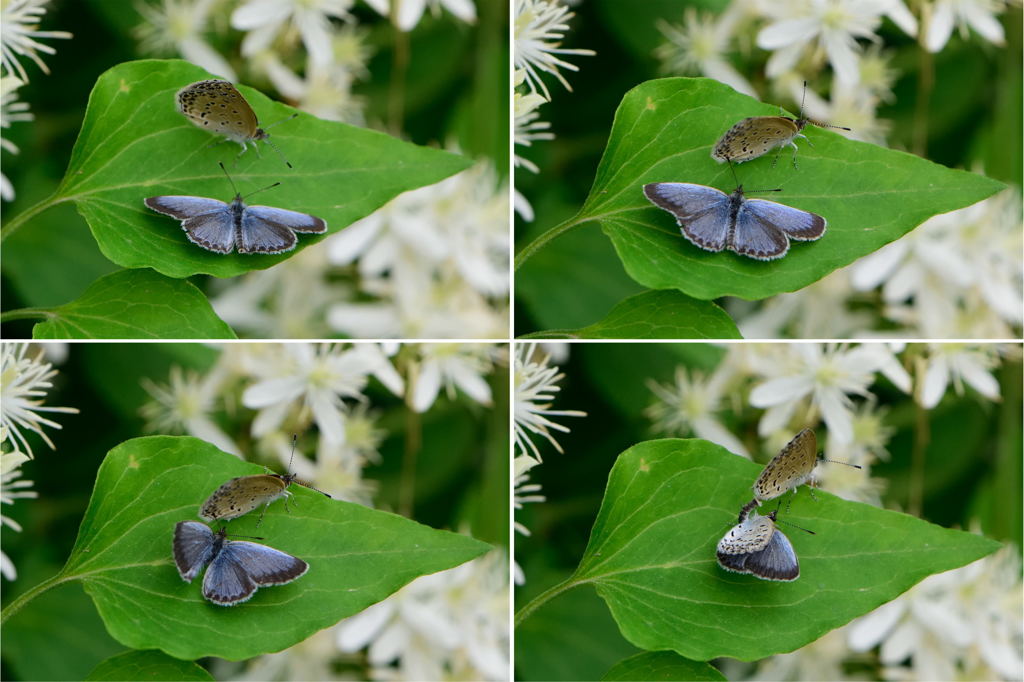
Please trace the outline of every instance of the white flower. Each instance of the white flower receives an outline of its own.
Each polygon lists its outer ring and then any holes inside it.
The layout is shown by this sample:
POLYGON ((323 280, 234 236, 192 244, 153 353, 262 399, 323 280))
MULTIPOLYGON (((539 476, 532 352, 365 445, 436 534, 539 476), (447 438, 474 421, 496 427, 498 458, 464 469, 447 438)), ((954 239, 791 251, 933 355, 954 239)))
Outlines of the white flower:
POLYGON ((749 453, 741 442, 718 420, 717 416, 726 386, 733 372, 724 367, 707 377, 699 371, 688 371, 686 367, 676 366, 674 384, 660 384, 649 378, 645 383, 658 399, 643 412, 653 423, 655 431, 671 436, 682 437, 694 433, 697 437, 713 442, 735 453, 749 458, 749 453))
POLYGON ((967 38, 969 26, 991 43, 1001 46, 1005 44, 1003 27, 995 17, 1005 4, 997 0, 935 0, 928 5, 930 20, 925 21, 925 47, 931 52, 938 52, 945 46, 951 36, 954 25, 958 27, 962 38, 967 38))
POLYGON ((0 426, 5 436, 3 442, 10 441, 13 450, 25 452, 30 459, 34 457, 31 447, 22 433, 22 429, 36 433, 53 450, 55 446, 43 429, 43 425, 57 430, 62 428, 60 424, 40 415, 44 412, 78 414, 78 408, 62 407, 43 407, 43 400, 47 389, 52 388, 51 378, 57 374, 50 363, 41 362, 43 352, 39 351, 35 358, 27 358, 28 343, 2 343, 0 347, 0 426))
POLYGON ((695 7, 687 7, 684 14, 684 24, 681 28, 660 19, 657 23, 657 28, 668 40, 656 48, 655 55, 661 62, 661 72, 672 75, 684 75, 698 73, 718 80, 749 96, 758 97, 752 85, 728 62, 724 55, 729 50, 735 14, 730 13, 718 18, 708 12, 699 14, 695 7))
POLYGON ((930 338, 984 338, 1017 336, 1008 328, 1000 329, 999 320, 1010 325, 1020 326, 1022 318, 1021 300, 1024 295, 1024 267, 1019 254, 1024 243, 1020 227, 1020 199, 1017 191, 1009 190, 966 208, 933 217, 907 235, 852 265, 852 283, 857 290, 867 290, 882 284, 882 297, 891 307, 888 316, 899 321, 907 319, 916 326, 915 335, 930 338), (895 304, 912 300, 912 305, 906 312, 895 304))
POLYGON ((530 434, 539 435, 548 440, 559 453, 564 452, 548 429, 566 433, 570 432, 569 428, 552 421, 547 417, 584 417, 587 413, 576 410, 550 410, 555 394, 561 389, 557 384, 563 377, 557 366, 549 365, 550 358, 545 354, 537 352, 536 344, 517 344, 515 350, 514 383, 514 423, 516 454, 529 454, 538 462, 542 461, 540 451, 532 441, 530 434))
MULTIPOLYGON (((304 78, 288 68, 275 51, 269 49, 251 58, 255 67, 264 72, 281 94, 298 103, 297 108, 325 119, 345 122, 355 125, 365 125, 363 110, 365 103, 362 98, 353 94, 351 89, 356 76, 354 69, 334 63, 322 65, 309 58, 304 78)), ((342 29, 350 36, 355 35, 354 31, 342 29)), ((338 44, 339 39, 336 35, 333 44, 338 44)))
POLYGON ((999 352, 997 347, 989 346, 969 346, 957 343, 929 343, 929 353, 924 365, 923 377, 919 377, 920 384, 917 398, 922 407, 931 409, 938 405, 951 381, 958 395, 962 395, 964 381, 984 397, 992 401, 1000 401, 1000 389, 998 381, 990 374, 990 370, 999 365, 999 352))
POLYGON ((49 38, 68 39, 72 37, 71 33, 64 31, 37 31, 39 21, 45 13, 49 0, 3 0, 0 4, 0 52, 2 52, 2 64, 8 75, 17 75, 21 82, 28 82, 28 76, 16 56, 28 56, 44 73, 49 74, 49 70, 36 51, 52 55, 56 53, 52 47, 38 42, 34 38, 49 38))
POLYGON ((772 434, 785 428, 805 398, 810 400, 811 407, 820 414, 828 427, 830 435, 845 445, 853 440, 853 404, 848 394, 869 397, 868 387, 875 382, 875 371, 883 371, 900 385, 909 387, 909 381, 889 350, 882 344, 866 344, 851 349, 845 346, 798 343, 787 345, 789 363, 764 368, 763 374, 772 377, 753 388, 750 395, 750 405, 767 409, 759 423, 759 434, 764 435, 772 434))
POLYGON ((331 278, 331 270, 324 248, 307 248, 272 268, 252 272, 231 280, 218 280, 214 282, 211 303, 218 316, 241 334, 245 333, 256 338, 322 338, 332 336, 324 318, 329 305, 346 298, 345 289, 331 278))
POLYGON ((944 680, 965 679, 963 670, 970 670, 969 679, 1020 679, 1024 671, 1020 612, 1022 594, 1019 549, 1008 544, 996 553, 961 568, 930 576, 896 599, 853 622, 848 630, 849 646, 856 652, 866 651, 880 645, 880 660, 886 668, 883 678, 890 679, 944 680), (911 659, 910 668, 900 667, 907 658, 911 659))
POLYGON ((350 18, 349 10, 354 0, 249 0, 233 11, 231 18, 232 28, 248 32, 242 43, 242 54, 248 57, 265 51, 279 34, 288 29, 298 32, 312 61, 325 65, 333 60, 330 17, 345 19, 350 18))
POLYGON ((514 68, 524 70, 526 83, 531 92, 541 91, 545 99, 550 100, 550 95, 538 72, 551 73, 566 89, 571 91, 571 87, 560 72, 559 68, 578 72, 578 67, 563 60, 556 55, 595 55, 594 50, 560 48, 561 40, 568 29, 568 20, 575 15, 565 6, 554 0, 515 0, 514 39, 514 68))
POLYGON ((220 382, 216 373, 210 373, 204 376, 192 371, 184 372, 176 365, 170 369, 168 386, 160 385, 146 378, 142 378, 142 386, 154 400, 140 407, 140 412, 147 421, 146 429, 151 432, 166 434, 184 433, 210 442, 225 452, 241 456, 241 451, 234 442, 209 416, 218 397, 220 382))
POLYGON ((353 652, 368 647, 367 656, 374 679, 431 680, 457 679, 496 680, 508 679, 508 566, 506 554, 495 551, 452 569, 418 578, 388 598, 343 621, 336 630, 338 647, 344 652, 353 652), (386 666, 397 659, 398 671, 386 666))
POLYGON ((237 81, 237 75, 225 58, 216 51, 203 37, 210 11, 215 0, 163 0, 159 8, 145 2, 137 2, 135 6, 145 21, 133 30, 143 51, 152 54, 172 54, 179 53, 187 60, 231 81, 237 81))
POLYGON ((358 261, 361 290, 380 300, 369 302, 341 303, 332 306, 327 321, 335 329, 354 336, 385 338, 507 338, 507 295, 509 280, 508 192, 498 181, 492 164, 484 162, 434 185, 404 193, 378 211, 328 239, 327 250, 330 261, 342 266, 358 261))
MULTIPOLYGON (((540 115, 536 110, 539 106, 547 101, 542 95, 535 93, 523 93, 515 89, 513 93, 514 105, 514 141, 516 145, 531 147, 534 140, 549 140, 554 139, 554 134, 550 132, 550 123, 538 121, 540 115)), ((515 153, 514 162, 516 167, 523 167, 534 173, 539 173, 538 167, 530 161, 515 153)), ((515 74, 514 88, 523 82, 525 71, 519 70, 515 74)))
POLYGON ((260 437, 279 429, 289 412, 299 406, 309 410, 323 437, 337 443, 343 443, 345 438, 345 399, 364 400, 362 392, 375 365, 365 356, 353 350, 343 351, 332 345, 314 346, 296 343, 283 345, 279 350, 276 363, 261 369, 262 378, 244 391, 242 401, 246 407, 260 411, 252 425, 253 436, 260 437))
POLYGON ((482 344, 461 344, 434 343, 419 345, 421 358, 410 380, 412 387, 408 402, 411 409, 419 413, 425 412, 435 401, 443 386, 449 399, 454 399, 456 387, 477 403, 487 406, 492 404, 491 388, 484 377, 492 372, 495 347, 482 344))
MULTIPOLYGON (((401 30, 407 32, 411 30, 418 24, 428 4, 428 0, 397 0, 397 11, 394 21, 395 25, 401 30)), ((476 19, 475 5, 472 0, 429 0, 430 5, 435 15, 439 14, 442 6, 462 21, 472 24, 476 19)), ((367 4, 383 16, 390 16, 393 0, 365 0, 367 4)))
MULTIPOLYGON (((30 459, 27 455, 14 451, 0 453, 0 503, 7 505, 13 505, 16 499, 34 499, 38 497, 38 493, 27 489, 32 485, 32 481, 18 480, 21 475, 20 466, 30 459)), ((0 574, 12 581, 16 579, 17 575, 16 569, 13 563, 5 553, 0 552, 0 574)), ((22 528, 16 521, 0 513, 0 524, 8 527, 17 532, 21 532, 22 528)), ((6 427, 3 427, 0 442, 5 442, 7 438, 6 427)))
POLYGON ((890 3, 883 0, 808 0, 801 2, 784 2, 767 4, 765 13, 775 20, 759 32, 756 45, 763 49, 775 51, 766 65, 766 71, 771 79, 792 71, 804 51, 819 49, 823 51, 840 81, 852 84, 859 80, 857 37, 879 40, 874 31, 880 24, 882 15, 890 3))
MULTIPOLYGON (((29 105, 24 102, 18 102, 16 90, 24 84, 21 80, 14 76, 7 75, 0 78, 0 130, 7 130, 12 122, 34 120, 34 115, 28 112, 29 105)), ((6 201, 12 201, 15 196, 13 187, 5 175, 0 174, 0 198, 6 201)), ((0 148, 14 154, 19 153, 18 147, 8 140, 0 137, 0 148)))

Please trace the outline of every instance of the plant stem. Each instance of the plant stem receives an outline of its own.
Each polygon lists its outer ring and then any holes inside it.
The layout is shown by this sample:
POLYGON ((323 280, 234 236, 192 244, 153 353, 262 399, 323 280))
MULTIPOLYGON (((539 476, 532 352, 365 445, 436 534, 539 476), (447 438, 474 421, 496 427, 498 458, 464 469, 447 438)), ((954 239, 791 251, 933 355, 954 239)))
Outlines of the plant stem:
POLYGON ((66 578, 62 573, 58 573, 15 598, 9 605, 0 612, 0 626, 4 623, 12 616, 16 613, 26 604, 37 596, 49 589, 57 586, 67 581, 76 578, 66 578))
MULTIPOLYGON (((908 488, 908 513, 915 516, 920 516, 923 503, 924 471, 926 451, 930 440, 930 431, 928 417, 928 411, 921 406, 920 393, 923 389, 919 387, 915 402, 915 430, 910 478, 908 488)), ((917 375, 923 377, 925 373, 924 358, 918 357, 917 375)))
POLYGON ((8 222, 0 229, 0 243, 12 234, 31 218, 45 210, 51 206, 67 199, 54 200, 58 193, 55 192, 49 196, 31 207, 23 211, 12 220, 8 222))
POLYGON ((52 315, 52 309, 42 308, 24 308, 0 313, 0 324, 14 320, 25 319, 48 318, 52 315))
POLYGON ((587 581, 574 581, 573 576, 564 581, 548 589, 533 599, 523 607, 516 613, 514 627, 518 627, 520 623, 531 615, 536 610, 545 603, 556 596, 569 589, 587 581))
POLYGON ((398 2, 391 2, 391 9, 392 25, 395 31, 395 40, 393 48, 393 61, 388 100, 388 126, 392 134, 397 135, 401 132, 404 113, 404 91, 409 59, 409 37, 407 32, 403 31, 398 27, 396 22, 398 2))
POLYGON ((918 81, 918 89, 913 128, 913 151, 916 155, 924 157, 927 151, 929 103, 931 94, 934 87, 934 55, 925 47, 926 33, 926 28, 930 23, 930 17, 931 9, 929 3, 923 3, 918 45, 920 52, 920 69, 918 81))
POLYGON ((400 477, 398 512, 402 515, 412 519, 413 506, 415 497, 415 478, 418 455, 422 444, 422 421, 419 414, 407 406, 406 411, 406 433, 402 469, 400 477))
POLYGON ((591 220, 591 217, 581 218, 575 216, 548 230, 537 237, 519 251, 515 258, 514 267, 514 271, 518 271, 519 267, 550 241, 574 228, 591 220))

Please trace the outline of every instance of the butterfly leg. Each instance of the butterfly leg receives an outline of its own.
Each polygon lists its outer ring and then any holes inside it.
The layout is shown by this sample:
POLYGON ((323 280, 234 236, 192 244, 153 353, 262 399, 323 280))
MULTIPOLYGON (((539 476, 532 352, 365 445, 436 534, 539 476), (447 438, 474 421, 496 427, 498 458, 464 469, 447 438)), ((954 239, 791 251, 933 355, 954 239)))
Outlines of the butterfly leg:
POLYGON ((255 528, 258 528, 262 522, 264 516, 267 508, 269 507, 269 503, 263 507, 263 509, 259 517, 256 525, 255 528))

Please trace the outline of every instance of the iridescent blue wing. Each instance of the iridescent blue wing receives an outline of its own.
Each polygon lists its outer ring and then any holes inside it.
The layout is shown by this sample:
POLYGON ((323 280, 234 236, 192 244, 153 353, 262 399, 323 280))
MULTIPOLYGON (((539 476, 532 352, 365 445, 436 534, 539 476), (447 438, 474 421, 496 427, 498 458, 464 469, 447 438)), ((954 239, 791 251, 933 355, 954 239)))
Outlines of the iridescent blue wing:
POLYGON ((730 196, 714 188, 690 183, 652 183, 644 186, 644 194, 652 203, 674 215, 684 236, 698 247, 713 252, 721 251, 726 245, 730 226, 731 200, 730 196))
POLYGON ((775 581, 792 581, 797 579, 800 573, 798 559, 788 538, 780 531, 776 530, 765 549, 747 555, 744 565, 745 571, 763 579, 775 581))
POLYGON ((233 542, 226 540, 221 550, 209 565, 203 580, 203 596, 213 603, 224 606, 228 606, 248 600, 256 591, 257 585, 249 575, 245 567, 235 557, 230 548, 233 542))
POLYGON ((206 525, 192 521, 185 521, 176 523, 172 545, 174 559, 180 575, 185 582, 191 582, 211 559, 213 555, 214 535, 206 525))
POLYGON ((183 196, 159 196, 146 198, 143 202, 151 209, 176 218, 182 221, 182 227, 190 241, 206 249, 219 253, 230 253, 234 246, 234 216, 230 206, 224 202, 207 198, 183 196))
POLYGON ((750 209, 750 204, 768 204, 773 203, 761 200, 745 200, 736 214, 735 228, 730 237, 728 247, 737 253, 760 260, 771 260, 783 257, 788 251, 789 241, 785 233, 763 217, 755 210, 750 209))
POLYGON ((239 251, 245 253, 278 253, 293 249, 297 241, 294 232, 321 233, 326 232, 327 226, 323 220, 303 213, 264 206, 252 206, 246 208, 242 218, 241 241, 239 251))
POLYGON ((789 238, 804 241, 818 239, 824 234, 827 222, 824 218, 816 214, 763 199, 749 199, 744 203, 744 208, 747 212, 751 212, 763 221, 772 225, 786 234, 789 238))
POLYGON ((308 571, 308 563, 279 550, 252 542, 233 541, 228 543, 221 554, 228 553, 229 559, 241 565, 256 584, 261 586, 285 584, 299 578, 308 571))

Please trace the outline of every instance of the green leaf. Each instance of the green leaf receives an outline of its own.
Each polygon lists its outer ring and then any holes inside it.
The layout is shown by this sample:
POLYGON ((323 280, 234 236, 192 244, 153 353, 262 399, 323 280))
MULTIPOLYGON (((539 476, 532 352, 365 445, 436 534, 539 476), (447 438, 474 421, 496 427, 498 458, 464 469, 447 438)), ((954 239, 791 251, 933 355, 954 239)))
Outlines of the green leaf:
POLYGON ((621 101, 593 187, 576 220, 597 220, 611 240, 629 275, 651 289, 677 289, 694 298, 711 299, 731 295, 747 299, 759 299, 801 288, 903 236, 929 217, 973 204, 1005 187, 1000 182, 972 173, 949 169, 912 155, 846 139, 833 132, 811 126, 804 130, 810 141, 799 140, 798 171, 792 168, 788 149, 773 169, 771 154, 735 167, 738 178, 747 188, 783 188, 772 200, 822 215, 828 222, 827 232, 818 242, 794 242, 785 258, 766 263, 728 252, 714 253, 701 250, 682 237, 673 216, 647 202, 641 187, 649 182, 672 181, 705 184, 730 193, 736 184, 728 167, 710 158, 710 148, 729 127, 746 116, 778 115, 778 108, 738 93, 715 80, 700 78, 670 78, 645 82, 628 92, 621 101))
POLYGON ((705 440, 644 441, 622 453, 614 465, 588 547, 571 581, 593 583, 609 606, 624 636, 643 650, 672 649, 684 657, 701 661, 723 656, 749 661, 796 649, 893 599, 927 576, 962 566, 997 550, 1000 544, 987 538, 934 525, 911 516, 843 500, 819 491, 815 502, 802 490, 782 519, 816 532, 814 536, 783 526, 800 560, 801 575, 794 583, 773 582, 724 571, 717 565, 715 551, 718 540, 735 524, 739 508, 752 497, 751 486, 761 467, 705 440))
POLYGON ((403 517, 328 498, 300 486, 291 486, 290 514, 279 501, 270 507, 258 531, 256 512, 230 522, 230 533, 264 537, 266 544, 304 559, 310 566, 307 574, 290 584, 261 588, 249 601, 230 607, 215 606, 201 597, 201 579, 183 583, 170 554, 175 523, 196 518, 199 505, 220 484, 233 477, 264 471, 195 438, 161 436, 132 439, 112 449, 104 460, 72 554, 61 573, 61 580, 80 579, 94 602, 111 636, 134 649, 159 649, 176 658, 191 659, 214 655, 233 661, 282 650, 378 602, 417 577, 454 567, 486 552, 491 547, 472 538, 427 527, 403 517))
POLYGON ((724 682, 727 678, 714 667, 704 662, 698 662, 683 658, 672 652, 662 651, 638 654, 616 664, 601 678, 603 682, 619 682, 642 681, 650 682, 691 681, 703 680, 724 682))
POLYGON ((618 303, 602 321, 577 330, 553 330, 529 334, 523 338, 637 339, 742 338, 732 319, 714 302, 696 300, 675 291, 652 291, 630 297, 618 303))
POLYGON ((48 319, 33 327, 33 338, 38 339, 165 339, 174 338, 205 339, 236 338, 231 328, 216 315, 205 296, 190 282, 170 279, 148 270, 123 270, 99 278, 76 300, 48 311, 48 319))
POLYGON ((131 651, 109 658, 97 665, 85 679, 90 682, 99 681, 154 681, 165 680, 170 682, 179 681, 212 681, 216 679, 205 669, 193 662, 176 659, 156 651, 131 651))
MULTIPOLYGON (((274 265, 296 251, 277 255, 220 255, 190 244, 177 221, 146 209, 142 199, 157 195, 193 195, 231 201, 234 192, 217 163, 223 161, 243 196, 278 181, 282 184, 260 195, 259 203, 308 213, 325 219, 332 234, 374 211, 400 193, 437 182, 468 167, 472 161, 440 150, 418 147, 379 132, 316 118, 305 113, 271 130, 271 139, 295 167, 289 170, 277 155, 260 142, 260 157, 250 149, 233 165, 240 148, 232 142, 211 146, 220 139, 194 126, 175 109, 175 93, 187 84, 212 77, 207 72, 182 60, 144 60, 120 64, 101 75, 92 91, 82 129, 74 148, 69 169, 55 200, 75 202, 105 256, 126 268, 150 267, 170 277, 181 278, 201 273, 230 277, 274 265)), ((264 127, 289 117, 295 110, 271 100, 252 88, 239 87, 264 127)), ((297 251, 319 242, 322 236, 300 235, 297 251)))

